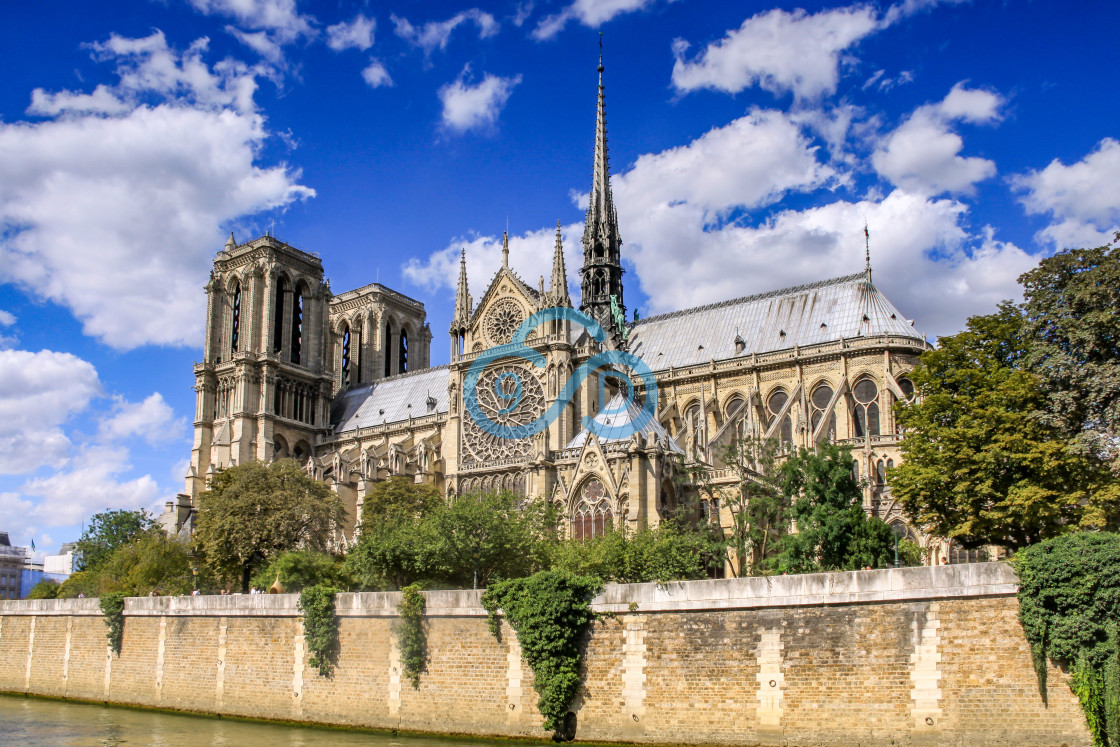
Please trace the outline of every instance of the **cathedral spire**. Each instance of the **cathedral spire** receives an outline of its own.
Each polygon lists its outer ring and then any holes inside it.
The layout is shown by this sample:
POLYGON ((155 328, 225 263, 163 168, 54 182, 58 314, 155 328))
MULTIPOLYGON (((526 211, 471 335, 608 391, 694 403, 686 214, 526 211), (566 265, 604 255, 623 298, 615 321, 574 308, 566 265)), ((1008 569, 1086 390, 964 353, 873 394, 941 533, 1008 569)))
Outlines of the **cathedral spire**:
POLYGON ((567 288, 566 271, 564 259, 562 241, 561 224, 559 220, 557 224, 552 273, 549 291, 549 296, 552 304, 557 305, 570 306, 570 299, 567 288))
POLYGON ((508 268, 509 253, 508 230, 503 233, 502 260, 502 268, 508 268))
POLYGON ((869 229, 867 224, 865 221, 865 270, 866 280, 869 284, 872 280, 869 242, 869 229))
POLYGON ((468 322, 471 314, 471 300, 468 289, 467 271, 465 260, 465 247, 461 251, 461 258, 459 279, 456 292, 455 309, 453 319, 453 324, 464 325, 468 322))
POLYGON ((625 316, 620 255, 621 239, 611 190, 605 107, 604 69, 600 39, 599 75, 593 175, 583 237, 584 261, 581 270, 581 299, 580 310, 596 319, 608 332, 616 345, 622 344, 626 336, 625 316))

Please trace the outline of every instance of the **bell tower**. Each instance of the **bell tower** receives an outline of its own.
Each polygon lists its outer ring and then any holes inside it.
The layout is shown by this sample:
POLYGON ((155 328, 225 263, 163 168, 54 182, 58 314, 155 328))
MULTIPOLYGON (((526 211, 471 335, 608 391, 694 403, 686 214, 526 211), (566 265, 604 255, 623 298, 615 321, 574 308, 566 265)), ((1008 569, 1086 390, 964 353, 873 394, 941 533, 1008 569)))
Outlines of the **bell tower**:
POLYGON ((625 345, 626 334, 622 276, 624 272, 620 259, 621 239, 610 184, 603 76, 604 68, 601 53, 598 68, 599 77, 593 177, 582 240, 584 259, 581 269, 581 297, 579 309, 600 323, 616 348, 625 345))

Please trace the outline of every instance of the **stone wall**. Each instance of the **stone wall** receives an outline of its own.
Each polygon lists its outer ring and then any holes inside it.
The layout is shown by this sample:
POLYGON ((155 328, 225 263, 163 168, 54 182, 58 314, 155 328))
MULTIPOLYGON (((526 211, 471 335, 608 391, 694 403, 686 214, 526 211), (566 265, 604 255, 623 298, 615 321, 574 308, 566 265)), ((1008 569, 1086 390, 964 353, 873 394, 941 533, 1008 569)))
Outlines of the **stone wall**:
MULTIPOLYGON (((982 564, 750 579, 610 586, 595 601, 597 611, 614 613, 596 621, 587 645, 585 683, 574 706, 579 740, 713 744, 864 745, 919 744, 1089 745, 1084 717, 1060 670, 1049 672, 1049 706, 1040 697, 1029 650, 1017 618, 1016 580, 1008 565, 982 564)), ((430 661, 416 691, 401 674, 395 594, 343 594, 338 597, 341 651, 334 677, 324 678, 308 665, 296 595, 138 598, 126 601, 123 648, 119 657, 107 652, 104 622, 95 599, 0 602, 0 690, 178 710, 428 732, 544 738, 530 671, 508 626, 500 642, 490 635, 477 591, 427 592, 430 661)))

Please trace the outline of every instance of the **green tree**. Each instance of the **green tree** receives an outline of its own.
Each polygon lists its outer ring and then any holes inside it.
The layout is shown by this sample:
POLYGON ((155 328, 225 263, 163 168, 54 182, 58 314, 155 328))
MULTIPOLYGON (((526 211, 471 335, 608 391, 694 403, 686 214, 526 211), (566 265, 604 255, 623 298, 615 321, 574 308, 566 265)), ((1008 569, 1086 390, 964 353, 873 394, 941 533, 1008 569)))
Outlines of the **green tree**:
POLYGON ((43 579, 36 584, 29 592, 27 599, 53 599, 59 597, 60 584, 52 579, 43 579))
MULTIPOLYGON (((1113 471, 1120 474, 1120 300, 1120 245, 1068 250, 1041 260, 1038 267, 1018 278, 1024 289, 1023 335, 1031 342, 1026 364, 1040 379, 1045 395, 1045 406, 1037 413, 1043 423, 1060 428, 1072 439, 1075 450, 1110 463, 1113 471)), ((1119 231, 1114 241, 1120 242, 1119 231)))
POLYGON ((628 583, 661 582, 708 578, 708 570, 723 567, 723 542, 709 532, 707 525, 695 526, 683 525, 674 520, 665 520, 655 527, 647 527, 628 535, 619 529, 588 540, 561 540, 552 549, 550 565, 553 569, 564 570, 577 575, 597 577, 606 582, 628 583))
POLYGON ((61 598, 96 597, 100 595, 101 575, 96 571, 77 571, 69 576, 59 587, 57 597, 61 598))
POLYGON ((782 466, 783 492, 791 501, 791 511, 798 531, 783 536, 779 542, 781 551, 776 558, 778 570, 800 573, 821 570, 852 570, 867 566, 882 567, 893 564, 894 533, 883 521, 867 516, 862 505, 862 491, 852 472, 852 456, 849 448, 828 443, 817 446, 816 451, 802 450, 792 454, 782 466))
POLYGON ((134 511, 124 510, 110 510, 94 514, 76 544, 77 569, 81 571, 95 569, 112 555, 116 550, 153 525, 152 519, 143 509, 134 511))
POLYGON ((546 563, 546 542, 555 534, 556 518, 554 509, 545 501, 526 500, 507 490, 455 496, 432 515, 434 553, 442 567, 443 575, 454 583, 464 586, 469 583, 473 589, 488 585, 494 579, 523 577, 543 568, 546 563))
POLYGON ((177 539, 169 538, 160 528, 152 527, 119 549, 96 571, 100 576, 100 592, 120 592, 130 596, 141 596, 154 592, 164 595, 189 594, 194 584, 189 549, 177 539))
POLYGON ((355 581, 345 569, 344 560, 328 553, 309 550, 298 550, 284 553, 273 562, 255 573, 251 579, 251 585, 266 591, 278 579, 286 593, 296 593, 310 586, 321 585, 347 590, 356 586, 355 581))
POLYGON ((1072 447, 1061 428, 1037 416, 1048 404, 1038 378, 1023 367, 1030 353, 1022 312, 1008 301, 994 315, 971 317, 964 332, 940 339, 938 349, 925 352, 910 375, 920 395, 912 402, 898 405, 898 423, 905 429, 901 447, 904 460, 891 474, 892 490, 911 518, 935 535, 950 537, 966 546, 993 544, 1017 548, 1077 527, 1115 527, 1119 518, 1116 482, 1100 462, 1072 447))
POLYGON ((436 542, 430 518, 442 506, 443 500, 436 489, 427 485, 418 485, 405 477, 394 477, 377 483, 363 500, 361 528, 357 544, 347 555, 345 569, 359 586, 365 590, 401 589, 411 584, 432 579, 437 574, 436 542))
POLYGON ((324 551, 332 532, 343 523, 344 509, 340 500, 326 485, 307 476, 294 460, 279 460, 267 465, 256 461, 229 468, 215 475, 209 490, 201 494, 194 532, 195 549, 205 564, 216 576, 238 578, 243 592, 248 590, 252 573, 287 551, 299 548, 324 551))

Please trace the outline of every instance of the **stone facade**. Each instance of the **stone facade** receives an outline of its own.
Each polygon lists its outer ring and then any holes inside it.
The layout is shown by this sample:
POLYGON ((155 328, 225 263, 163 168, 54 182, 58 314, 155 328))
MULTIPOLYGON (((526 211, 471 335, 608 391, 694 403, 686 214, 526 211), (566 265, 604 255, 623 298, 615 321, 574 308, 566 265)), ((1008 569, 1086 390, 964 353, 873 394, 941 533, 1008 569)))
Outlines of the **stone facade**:
MULTIPOLYGON (((491 418, 522 427, 540 417, 580 366, 605 350, 636 354, 653 373, 658 389, 655 421, 626 439, 602 439, 583 428, 589 418, 610 422, 612 399, 625 390, 614 370, 599 367, 581 384, 573 400, 541 433, 517 440, 490 435, 465 412, 464 389, 472 364, 493 347, 507 344, 522 321, 542 309, 575 309, 567 285, 564 248, 558 228, 550 280, 532 287, 509 264, 508 239, 500 266, 476 304, 463 262, 450 326, 450 365, 429 368, 430 333, 423 304, 377 284, 333 296, 318 258, 267 236, 239 245, 232 238, 217 256, 210 285, 205 360, 194 367, 198 396, 194 445, 186 492, 165 523, 183 528, 214 470, 254 459, 297 458, 341 495, 352 519, 338 540, 343 548, 354 539, 361 500, 373 482, 397 474, 434 485, 446 495, 503 487, 558 504, 568 533, 581 538, 613 526, 633 529, 656 524, 679 503, 674 477, 682 458, 709 464, 716 484, 733 485, 737 476, 720 461, 721 447, 742 436, 773 437, 792 447, 808 447, 827 439, 851 445, 865 489, 865 510, 886 519, 900 533, 932 546, 931 563, 949 550, 907 524, 887 485, 886 470, 900 461, 894 404, 914 392, 906 377, 927 345, 923 336, 872 283, 870 265, 853 275, 632 321, 625 318, 621 235, 609 180, 604 93, 601 68, 592 186, 583 239, 580 309, 603 327, 602 341, 566 318, 543 323, 525 343, 543 362, 535 365, 516 355, 495 361, 483 372, 476 391, 486 394, 511 373, 520 379, 519 402, 507 412, 496 402, 478 401, 491 418)), ((707 507, 727 527, 732 520, 727 507, 707 507)))
MULTIPOLYGON (((1005 564, 987 563, 943 567, 608 587, 593 605, 597 611, 614 613, 595 622, 586 646, 583 685, 572 707, 580 740, 661 743, 824 745, 1089 745, 1084 716, 1063 672, 1050 668, 1048 705, 1044 705, 1017 614, 1015 577, 1005 564)), ((399 594, 342 594, 337 597, 341 650, 333 678, 323 678, 308 664, 295 595, 127 599, 121 656, 106 652, 105 624, 94 599, 0 602, 0 691, 247 717, 441 733, 544 738, 529 670, 513 633, 505 625, 501 641, 490 635, 477 592, 426 592, 429 631, 427 668, 416 691, 401 675, 396 610, 399 594)))

